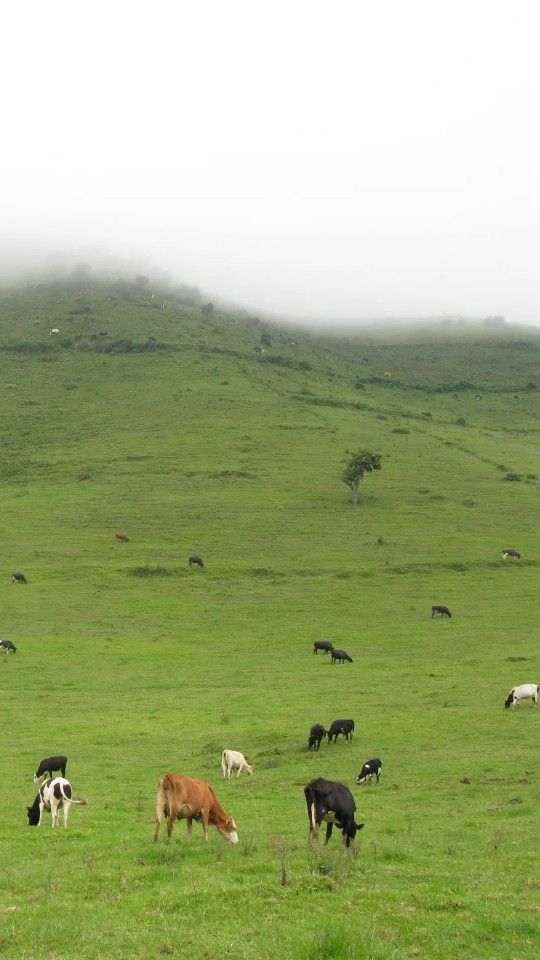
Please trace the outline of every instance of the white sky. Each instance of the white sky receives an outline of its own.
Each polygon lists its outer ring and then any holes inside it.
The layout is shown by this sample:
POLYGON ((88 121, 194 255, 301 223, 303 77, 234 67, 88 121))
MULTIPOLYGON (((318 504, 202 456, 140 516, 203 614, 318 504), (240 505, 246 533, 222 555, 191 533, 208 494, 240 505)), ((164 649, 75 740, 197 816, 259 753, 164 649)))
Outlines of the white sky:
POLYGON ((40 3, 20 1, 2 14, 0 194, 0 245, 5 262, 34 250, 76 252, 93 243, 124 257, 138 256, 211 293, 280 313, 344 318, 391 315, 504 313, 511 318, 540 322, 539 254, 540 250, 540 58, 538 54, 540 6, 527 0, 356 0, 352 2, 305 0, 176 0, 40 3))

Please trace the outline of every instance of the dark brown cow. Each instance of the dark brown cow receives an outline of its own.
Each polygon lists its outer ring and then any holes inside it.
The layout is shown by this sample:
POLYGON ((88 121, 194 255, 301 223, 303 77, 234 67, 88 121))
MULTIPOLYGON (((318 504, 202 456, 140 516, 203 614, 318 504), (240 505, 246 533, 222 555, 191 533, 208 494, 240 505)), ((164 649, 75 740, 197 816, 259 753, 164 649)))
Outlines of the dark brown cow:
POLYGON ((129 542, 129 539, 126 534, 121 532, 117 532, 116 534, 115 532, 115 539, 119 542, 126 543, 124 542, 129 542))
POLYGON ((188 836, 191 837, 193 820, 201 822, 204 830, 205 840, 208 840, 208 827, 213 824, 225 838, 234 844, 239 842, 235 821, 224 812, 216 797, 214 790, 207 782, 173 773, 168 773, 159 780, 156 802, 156 812, 154 842, 157 842, 160 826, 163 820, 167 817, 167 838, 170 839, 175 819, 187 819, 188 836))

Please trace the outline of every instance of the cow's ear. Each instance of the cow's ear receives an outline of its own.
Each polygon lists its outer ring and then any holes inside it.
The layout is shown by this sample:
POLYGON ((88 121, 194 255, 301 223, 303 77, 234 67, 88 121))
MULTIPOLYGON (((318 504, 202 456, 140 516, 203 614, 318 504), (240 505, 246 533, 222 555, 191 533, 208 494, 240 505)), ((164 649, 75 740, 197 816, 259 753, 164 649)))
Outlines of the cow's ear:
POLYGON ((355 826, 357 830, 361 830, 365 825, 364 823, 359 824, 355 823, 355 826))

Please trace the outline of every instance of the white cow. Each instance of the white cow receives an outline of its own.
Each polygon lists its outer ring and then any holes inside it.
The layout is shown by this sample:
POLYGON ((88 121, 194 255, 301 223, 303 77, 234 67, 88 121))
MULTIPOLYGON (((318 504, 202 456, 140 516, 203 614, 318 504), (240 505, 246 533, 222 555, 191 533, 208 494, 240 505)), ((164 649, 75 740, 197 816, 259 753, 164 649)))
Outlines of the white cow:
POLYGON ((50 810, 52 817, 52 827, 58 826, 59 810, 62 809, 64 829, 66 827, 71 804, 85 805, 87 800, 75 800, 72 795, 72 789, 68 780, 62 777, 44 780, 41 786, 32 806, 27 808, 29 826, 41 825, 44 810, 50 810))
POLYGON ((237 779, 241 772, 252 774, 253 770, 253 766, 249 764, 244 756, 241 752, 227 749, 224 749, 222 753, 221 767, 223 773, 223 777, 231 778, 231 773, 233 769, 237 769, 237 779))
POLYGON ((505 701, 505 708, 509 708, 511 706, 517 706, 521 700, 527 699, 531 698, 531 707, 538 703, 538 695, 540 691, 540 686, 536 684, 522 684, 511 689, 505 701))
POLYGON ((50 335, 56 335, 60 332, 58 328, 52 328, 50 331, 50 335))

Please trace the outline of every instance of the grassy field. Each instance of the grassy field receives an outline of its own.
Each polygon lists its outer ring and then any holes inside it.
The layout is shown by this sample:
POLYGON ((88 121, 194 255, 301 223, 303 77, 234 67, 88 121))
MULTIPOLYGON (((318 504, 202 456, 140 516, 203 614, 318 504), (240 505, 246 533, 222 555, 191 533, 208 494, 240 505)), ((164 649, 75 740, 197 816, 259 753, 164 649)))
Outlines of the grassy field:
POLYGON ((385 958, 523 960, 538 955, 539 709, 502 709, 511 685, 540 680, 537 650, 538 530, 538 336, 518 330, 484 331, 456 326, 344 338, 280 329, 255 318, 216 309, 208 318, 184 290, 157 291, 124 283, 68 282, 0 291, 0 365, 2 400, 1 514, 3 635, 19 648, 0 664, 2 726, 0 955, 43 960, 171 957, 366 960, 385 958), (208 779, 237 823, 241 843, 232 848, 214 830, 207 845, 197 824, 190 845, 183 822, 176 825, 172 844, 151 844, 157 780, 168 770, 208 779), (352 854, 335 833, 330 846, 310 850, 303 787, 315 775, 350 785, 365 827, 352 854), (26 807, 36 795, 32 775, 40 759, 56 751, 68 753, 68 779, 89 806, 72 808, 68 831, 27 828, 26 807), (347 451, 366 446, 382 454, 383 470, 366 478, 355 510, 340 477, 347 451), (354 740, 307 752, 309 727, 340 717, 356 719, 354 740), (219 767, 222 748, 241 749, 255 768, 253 776, 224 783, 219 767), (314 639, 328 639, 346 648, 355 662, 337 666, 311 652, 314 639), (361 763, 374 755, 384 760, 380 785, 354 785, 361 763), (433 603, 448 604, 453 620, 431 620, 433 603), (506 546, 522 551, 519 563, 499 559, 506 546), (191 551, 202 554, 206 569, 187 569, 191 551), (15 569, 27 574, 28 586, 11 583, 15 569), (130 543, 115 543, 114 532, 126 531, 130 543))

